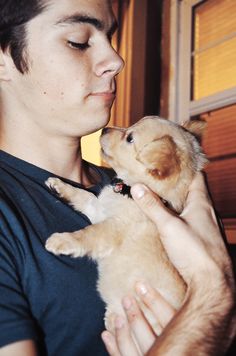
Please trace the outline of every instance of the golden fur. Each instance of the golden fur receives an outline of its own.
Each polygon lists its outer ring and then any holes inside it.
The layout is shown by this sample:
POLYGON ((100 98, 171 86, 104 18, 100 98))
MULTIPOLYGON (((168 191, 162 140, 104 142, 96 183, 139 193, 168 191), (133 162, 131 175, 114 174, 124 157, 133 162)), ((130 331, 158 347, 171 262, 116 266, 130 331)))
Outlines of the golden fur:
MULTIPOLYGON (((49 178, 47 185, 56 190, 59 195, 68 201, 77 210, 88 216, 92 224, 84 229, 71 233, 55 233, 47 240, 46 248, 55 254, 64 254, 76 257, 89 256, 98 262, 99 277, 97 288, 106 305, 105 323, 108 329, 113 330, 112 313, 124 315, 121 303, 122 297, 134 293, 133 288, 136 281, 146 281, 160 292, 175 308, 179 308, 185 295, 186 287, 184 282, 169 260, 159 238, 155 224, 148 219, 132 199, 114 192, 111 186, 106 186, 98 197, 85 190, 72 187, 55 178, 49 178)), ((182 127, 167 120, 152 116, 144 118, 129 128, 109 128, 104 130, 101 139, 102 154, 104 159, 116 172, 119 178, 122 178, 127 185, 132 185, 138 182, 146 185, 161 197, 175 211, 180 213, 183 209, 189 186, 196 172, 202 169, 207 160, 202 152, 198 139, 202 133, 205 123, 201 121, 190 121, 186 123, 182 127)))

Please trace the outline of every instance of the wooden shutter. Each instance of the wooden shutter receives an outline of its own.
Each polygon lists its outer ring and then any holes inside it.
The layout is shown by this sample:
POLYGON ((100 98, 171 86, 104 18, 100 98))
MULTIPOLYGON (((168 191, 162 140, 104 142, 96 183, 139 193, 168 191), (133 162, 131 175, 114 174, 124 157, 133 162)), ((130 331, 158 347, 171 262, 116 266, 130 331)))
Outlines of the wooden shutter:
POLYGON ((232 105, 224 108, 203 114, 200 116, 207 121, 208 125, 206 133, 203 140, 203 147, 208 156, 210 163, 206 170, 208 178, 209 186, 216 209, 223 220, 225 226, 228 239, 231 243, 236 243, 236 105, 232 105))
POLYGON ((114 12, 118 20, 119 28, 116 36, 114 39, 114 45, 118 52, 125 61, 125 66, 123 70, 117 77, 117 98, 113 107, 111 120, 110 124, 117 126, 129 126, 143 116, 144 108, 144 102, 145 94, 144 90, 145 86, 145 51, 147 11, 147 0, 141 0, 137 1, 133 0, 113 0, 112 3, 114 12))

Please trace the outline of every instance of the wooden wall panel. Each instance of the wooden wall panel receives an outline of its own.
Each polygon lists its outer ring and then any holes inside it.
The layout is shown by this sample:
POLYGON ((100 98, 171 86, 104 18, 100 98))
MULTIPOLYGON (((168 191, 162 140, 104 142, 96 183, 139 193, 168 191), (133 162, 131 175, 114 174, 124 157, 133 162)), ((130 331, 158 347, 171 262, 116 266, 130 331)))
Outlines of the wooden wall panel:
POLYGON ((233 105, 220 109, 201 115, 200 117, 205 119, 208 124, 203 141, 203 147, 210 161, 210 163, 206 169, 209 185, 210 192, 211 192, 213 201, 217 211, 222 219, 226 229, 226 234, 229 242, 236 243, 236 105, 233 105))
POLYGON ((135 122, 143 116, 145 104, 145 76, 146 54, 145 50, 146 42, 147 0, 142 0, 138 1, 132 0, 127 0, 123 1, 117 0, 113 0, 114 11, 118 19, 119 24, 119 28, 114 45, 125 62, 125 66, 123 71, 117 78, 117 99, 114 105, 112 113, 111 124, 117 126, 122 126, 126 127, 135 122))
POLYGON ((204 137, 204 144, 208 154, 210 158, 234 154, 236 155, 236 104, 228 107, 217 110, 206 114, 201 116, 207 121, 208 124, 205 136, 204 137))
POLYGON ((218 160, 210 163, 206 171, 208 178, 209 188, 211 193, 217 210, 222 218, 236 218, 236 156, 235 158, 223 160, 218 160))

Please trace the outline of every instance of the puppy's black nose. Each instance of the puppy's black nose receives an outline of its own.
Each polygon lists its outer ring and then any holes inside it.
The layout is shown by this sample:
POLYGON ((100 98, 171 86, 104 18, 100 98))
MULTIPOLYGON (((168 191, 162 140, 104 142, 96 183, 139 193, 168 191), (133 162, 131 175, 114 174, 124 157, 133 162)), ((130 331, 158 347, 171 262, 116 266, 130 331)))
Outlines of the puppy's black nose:
POLYGON ((106 127, 102 129, 102 133, 101 134, 103 135, 109 132, 110 130, 110 128, 108 127, 106 127))

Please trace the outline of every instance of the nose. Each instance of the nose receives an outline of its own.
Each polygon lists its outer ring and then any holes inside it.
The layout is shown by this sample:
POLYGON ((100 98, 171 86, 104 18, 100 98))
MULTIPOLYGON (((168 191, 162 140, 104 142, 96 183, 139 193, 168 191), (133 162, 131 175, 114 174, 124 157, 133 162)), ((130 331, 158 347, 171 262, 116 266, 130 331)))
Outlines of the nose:
POLYGON ((124 61, 121 56, 117 53, 113 47, 109 44, 109 48, 107 48, 107 50, 103 52, 103 58, 97 63, 96 70, 96 75, 100 77, 101 76, 109 76, 114 77, 123 69, 124 65, 124 61))
POLYGON ((110 132, 108 131, 111 131, 111 128, 107 127, 106 127, 102 129, 101 135, 104 135, 110 132))

